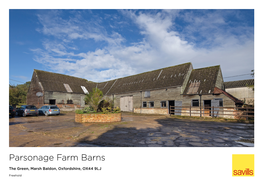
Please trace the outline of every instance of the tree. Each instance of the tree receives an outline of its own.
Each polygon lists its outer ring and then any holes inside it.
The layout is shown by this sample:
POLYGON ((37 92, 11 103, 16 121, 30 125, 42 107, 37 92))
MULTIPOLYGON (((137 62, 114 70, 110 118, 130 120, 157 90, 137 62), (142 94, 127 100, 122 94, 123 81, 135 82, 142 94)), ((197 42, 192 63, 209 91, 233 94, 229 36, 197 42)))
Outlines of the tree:
POLYGON ((9 104, 11 105, 15 105, 22 104, 26 103, 26 98, 27 94, 30 84, 30 82, 26 82, 25 84, 21 84, 16 86, 10 85, 9 86, 9 104))
POLYGON ((90 105, 92 108, 93 106, 94 111, 97 111, 98 110, 98 106, 103 96, 103 94, 101 90, 97 88, 93 88, 92 90, 93 91, 88 94, 86 94, 85 99, 84 99, 86 103, 90 105))

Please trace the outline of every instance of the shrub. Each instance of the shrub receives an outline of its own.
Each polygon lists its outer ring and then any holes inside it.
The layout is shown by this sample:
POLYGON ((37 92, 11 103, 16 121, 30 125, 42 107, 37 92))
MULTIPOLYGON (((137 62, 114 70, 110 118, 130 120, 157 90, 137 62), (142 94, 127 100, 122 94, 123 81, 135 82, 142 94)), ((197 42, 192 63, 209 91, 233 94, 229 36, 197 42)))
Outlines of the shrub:
POLYGON ((103 114, 107 114, 111 112, 111 107, 103 107, 102 110, 103 114))
POLYGON ((94 110, 96 112, 98 110, 98 106, 103 96, 103 94, 101 90, 97 88, 93 88, 92 93, 91 91, 88 95, 87 93, 85 98, 86 99, 84 99, 86 103, 90 105, 94 110))
POLYGON ((121 111, 119 107, 117 107, 113 109, 113 112, 116 113, 120 113, 121 111))
POLYGON ((75 113, 78 114, 83 114, 84 113, 83 110, 77 109, 79 110, 75 110, 75 113))
POLYGON ((95 112, 93 108, 90 106, 89 107, 85 107, 83 110, 84 113, 88 113, 95 112))

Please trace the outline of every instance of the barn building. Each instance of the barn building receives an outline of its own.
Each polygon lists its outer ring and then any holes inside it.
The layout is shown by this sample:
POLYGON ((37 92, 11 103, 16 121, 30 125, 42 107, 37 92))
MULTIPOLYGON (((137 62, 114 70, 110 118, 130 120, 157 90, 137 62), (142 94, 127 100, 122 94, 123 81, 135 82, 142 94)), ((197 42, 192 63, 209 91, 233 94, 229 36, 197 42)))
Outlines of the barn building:
POLYGON ((37 106, 38 108, 44 105, 56 105, 59 107, 84 107, 85 105, 84 98, 86 93, 88 93, 88 81, 84 79, 74 77, 61 74, 54 73, 38 70, 34 70, 32 77, 30 86, 27 95, 27 104, 37 106), (40 92, 44 96, 36 96, 40 92))
POLYGON ((250 105, 254 105, 254 79, 250 79, 246 80, 234 81, 225 82, 225 88, 226 92, 227 92, 239 99, 243 101, 245 104, 250 105))
MULTIPOLYGON (((88 93, 95 87, 99 88, 103 93, 104 97, 114 101, 114 106, 119 107, 123 111, 138 113, 167 114, 171 113, 170 106, 192 107, 192 109, 196 109, 214 106, 217 107, 233 107, 243 105, 242 101, 225 91, 223 78, 220 66, 213 66, 194 70, 191 62, 151 71, 126 77, 99 83, 90 81, 80 78, 54 73, 37 70, 34 70, 29 90, 27 96, 27 104, 33 104, 39 107, 46 104, 55 104, 61 107, 85 107, 84 96, 88 93), (36 96, 36 92, 42 92, 44 96, 40 97, 36 96)), ((204 110, 204 114, 211 114, 211 111, 204 110)))

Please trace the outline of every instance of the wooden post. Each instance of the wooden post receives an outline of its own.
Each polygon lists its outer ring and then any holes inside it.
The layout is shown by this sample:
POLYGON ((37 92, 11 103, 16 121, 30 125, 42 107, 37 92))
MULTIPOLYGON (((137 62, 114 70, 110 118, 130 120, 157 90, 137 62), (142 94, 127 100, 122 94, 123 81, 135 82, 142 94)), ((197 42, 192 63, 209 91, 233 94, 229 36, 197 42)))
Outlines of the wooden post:
POLYGON ((190 106, 190 118, 191 116, 191 104, 190 106))
POLYGON ((200 104, 199 102, 200 106, 200 117, 202 117, 201 102, 201 96, 203 95, 199 94, 200 98, 200 104))
POLYGON ((247 106, 247 111, 246 116, 247 114, 247 121, 248 119, 248 108, 247 106))

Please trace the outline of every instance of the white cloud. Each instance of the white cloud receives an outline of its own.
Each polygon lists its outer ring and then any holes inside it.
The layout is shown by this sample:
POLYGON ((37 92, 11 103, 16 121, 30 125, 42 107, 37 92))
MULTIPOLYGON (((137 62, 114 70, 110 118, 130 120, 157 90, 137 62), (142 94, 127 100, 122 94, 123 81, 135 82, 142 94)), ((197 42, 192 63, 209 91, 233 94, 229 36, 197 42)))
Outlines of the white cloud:
MULTIPOLYGON (((232 33, 237 29, 232 28, 226 29, 216 27, 227 25, 221 12, 210 13, 199 17, 194 16, 192 12, 178 15, 180 11, 165 10, 155 14, 149 13, 139 13, 132 11, 120 11, 123 15, 128 17, 137 25, 143 37, 142 41, 128 45, 124 45, 127 36, 122 35, 116 31, 109 33, 98 22, 94 23, 83 20, 80 14, 73 18, 65 20, 59 17, 59 13, 55 12, 55 18, 47 16, 39 15, 39 19, 43 27, 40 31, 44 34, 54 36, 58 39, 53 41, 47 40, 43 42, 44 49, 34 49, 36 56, 34 59, 38 62, 48 66, 54 71, 88 79, 92 81, 104 81, 109 79, 113 79, 147 71, 192 61, 194 68, 198 68, 220 64, 224 75, 239 74, 250 72, 254 66, 253 47, 253 36, 249 38, 247 33, 236 35, 232 33), (73 42, 78 39, 82 39, 87 40, 92 39, 97 43, 102 41, 108 44, 93 51, 81 52, 78 53, 78 47, 73 42), (179 26, 175 20, 176 17, 182 19, 188 23, 180 32, 175 29, 179 26), (193 34, 198 32, 197 36, 193 34), (203 37, 203 40, 197 37, 203 37)), ((250 28, 246 29, 240 24, 239 28, 246 32, 250 33, 250 28)))

